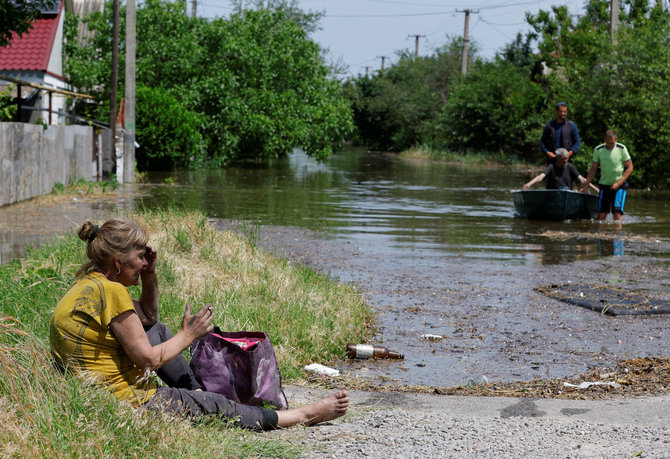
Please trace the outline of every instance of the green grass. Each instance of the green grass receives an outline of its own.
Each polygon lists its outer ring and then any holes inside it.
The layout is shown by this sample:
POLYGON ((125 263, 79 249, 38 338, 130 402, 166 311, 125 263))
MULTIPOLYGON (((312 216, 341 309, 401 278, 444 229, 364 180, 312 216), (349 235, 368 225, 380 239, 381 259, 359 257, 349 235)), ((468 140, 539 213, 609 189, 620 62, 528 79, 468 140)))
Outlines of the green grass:
POLYGON ((87 181, 83 179, 71 180, 68 184, 56 183, 53 188, 52 192, 57 195, 64 194, 73 194, 77 193, 82 194, 87 194, 104 193, 108 191, 118 189, 119 184, 115 179, 99 181, 87 181))
MULTIPOLYGON (((119 402, 104 389, 58 373, 52 367, 48 350, 48 322, 56 303, 72 284, 76 270, 85 260, 84 243, 74 236, 68 236, 29 251, 24 258, 0 267, 0 425, 0 447, 8 457, 71 456, 268 457, 290 457, 300 454, 295 446, 229 426, 223 422, 208 422, 197 424, 135 410, 119 402)), ((204 214, 166 210, 133 215, 151 231, 151 244, 159 250, 158 273, 161 292, 161 318, 176 332, 188 301, 196 309, 209 302, 215 309, 215 324, 224 330, 265 330, 271 337, 285 383, 304 378, 303 365, 314 362, 324 363, 343 357, 347 341, 363 341, 371 329, 372 315, 353 286, 336 283, 324 275, 273 256, 257 248, 254 233, 249 241, 242 235, 212 230, 204 214)), ((140 290, 134 286, 130 292, 137 298, 140 290)))
POLYGON ((402 152, 400 155, 407 158, 420 158, 471 165, 489 165, 493 164, 506 165, 527 165, 517 155, 503 152, 496 153, 470 151, 460 152, 445 150, 436 150, 425 147, 417 147, 402 152))

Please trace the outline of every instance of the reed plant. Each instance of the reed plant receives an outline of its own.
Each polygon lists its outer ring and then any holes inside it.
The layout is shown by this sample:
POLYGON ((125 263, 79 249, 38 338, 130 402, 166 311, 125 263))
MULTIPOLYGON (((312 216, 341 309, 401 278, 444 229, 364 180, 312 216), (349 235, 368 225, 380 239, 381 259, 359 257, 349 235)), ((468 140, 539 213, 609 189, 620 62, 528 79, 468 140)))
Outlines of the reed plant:
MULTIPOLYGON (((132 408, 118 401, 104 389, 54 370, 48 348, 50 315, 59 299, 73 283, 75 272, 85 260, 84 243, 72 234, 38 248, 31 249, 25 257, 0 266, 0 422, 0 448, 7 457, 61 456, 132 457, 145 455, 176 457, 287 457, 299 455, 299 449, 274 438, 240 430, 222 421, 211 421, 197 424, 132 408)), ((339 284, 309 268, 293 265, 285 259, 272 256, 246 241, 244 235, 214 230, 204 215, 196 212, 157 210, 131 216, 147 227, 151 234, 150 243, 158 249, 161 317, 174 331, 178 329, 187 302, 195 308, 210 302, 215 309, 215 324, 225 331, 266 330, 272 340, 285 382, 298 381, 304 376, 302 366, 311 362, 327 363, 344 356, 346 342, 363 340, 369 333, 372 319, 370 311, 353 286, 339 284)), ((137 298, 140 290, 134 286, 130 292, 137 298)))

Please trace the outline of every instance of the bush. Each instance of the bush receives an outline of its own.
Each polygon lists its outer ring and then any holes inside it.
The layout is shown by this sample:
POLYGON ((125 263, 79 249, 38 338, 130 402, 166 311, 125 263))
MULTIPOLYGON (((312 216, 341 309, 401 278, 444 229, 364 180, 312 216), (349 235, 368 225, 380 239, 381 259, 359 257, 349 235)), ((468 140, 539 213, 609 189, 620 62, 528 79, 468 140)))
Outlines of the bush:
POLYGON ((137 167, 139 171, 152 170, 168 170, 176 168, 196 168, 202 165, 205 157, 205 146, 199 128, 202 123, 201 116, 189 110, 165 90, 159 88, 137 87, 137 126, 136 137, 139 144, 136 155, 137 167))

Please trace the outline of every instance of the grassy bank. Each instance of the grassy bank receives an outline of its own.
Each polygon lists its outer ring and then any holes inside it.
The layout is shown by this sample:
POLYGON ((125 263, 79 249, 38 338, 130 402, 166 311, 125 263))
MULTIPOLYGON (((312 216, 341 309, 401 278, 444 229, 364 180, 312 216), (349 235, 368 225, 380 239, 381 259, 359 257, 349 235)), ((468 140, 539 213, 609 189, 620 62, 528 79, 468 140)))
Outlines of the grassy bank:
POLYGON ((424 159, 457 163, 468 165, 512 165, 520 167, 529 167, 529 165, 513 154, 500 152, 496 154, 492 153, 478 152, 459 152, 443 150, 436 150, 420 147, 415 147, 400 153, 401 157, 409 158, 424 159))
MULTIPOLYGON (((72 377, 63 377, 52 370, 48 349, 48 321, 56 303, 73 282, 75 272, 84 261, 84 243, 74 236, 68 236, 51 244, 32 250, 22 259, 0 267, 0 424, 0 445, 8 456, 173 456, 291 456, 297 453, 293 446, 282 444, 218 423, 196 425, 135 411, 113 399, 105 390, 84 384, 72 377)), ((134 216, 151 231, 151 244, 157 248, 159 256, 158 272, 161 291, 161 317, 173 330, 177 330, 187 301, 196 308, 210 302, 215 309, 215 323, 224 330, 266 330, 271 337, 285 382, 299 380, 303 375, 302 365, 313 362, 325 363, 343 356, 346 342, 363 340, 371 323, 371 314, 354 287, 334 283, 326 276, 261 251, 254 243, 237 234, 212 230, 203 214, 166 211, 144 213, 134 216)), ((132 288, 133 297, 139 295, 139 289, 132 288)))

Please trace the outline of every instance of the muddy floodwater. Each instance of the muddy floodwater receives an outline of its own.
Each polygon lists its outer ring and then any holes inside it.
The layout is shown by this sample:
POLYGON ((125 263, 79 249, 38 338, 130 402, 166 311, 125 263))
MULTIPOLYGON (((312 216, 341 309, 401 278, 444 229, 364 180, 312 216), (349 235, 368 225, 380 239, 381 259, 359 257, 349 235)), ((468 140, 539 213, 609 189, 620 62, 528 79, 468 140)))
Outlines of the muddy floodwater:
POLYGON ((296 262, 306 263, 345 282, 355 282, 377 314, 378 333, 371 341, 404 353, 405 360, 324 362, 350 374, 384 383, 445 387, 479 381, 512 381, 573 376, 593 367, 609 368, 620 360, 642 356, 667 356, 670 339, 670 315, 607 316, 543 295, 537 288, 566 284, 629 289, 659 301, 670 301, 668 270, 670 242, 670 193, 629 190, 623 227, 589 221, 539 222, 515 218, 511 192, 539 172, 503 167, 463 166, 363 152, 336 155, 321 165, 297 151, 287 161, 233 167, 224 170, 151 174, 145 183, 124 187, 112 197, 90 203, 84 197, 40 209, 27 203, 0 208, 1 261, 20 255, 26 244, 39 243, 59 231, 76 226, 88 214, 101 218, 115 210, 175 205, 203 210, 218 227, 241 231, 265 247, 296 262), (443 336, 440 340, 422 340, 424 334, 443 336))

